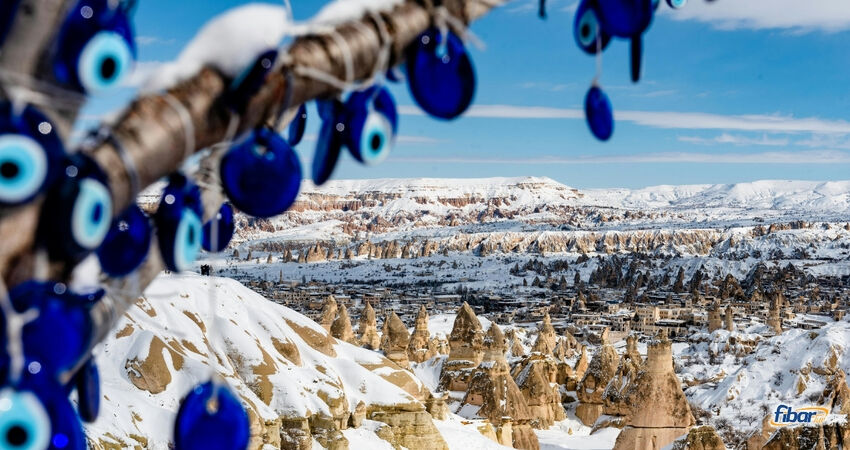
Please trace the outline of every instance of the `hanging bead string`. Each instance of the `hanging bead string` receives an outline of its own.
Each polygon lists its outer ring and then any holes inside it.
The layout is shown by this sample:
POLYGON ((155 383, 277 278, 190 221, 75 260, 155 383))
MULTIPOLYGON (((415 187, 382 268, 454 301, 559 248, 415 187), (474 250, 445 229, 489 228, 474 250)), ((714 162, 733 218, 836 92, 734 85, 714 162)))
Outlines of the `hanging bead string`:
POLYGON ((603 70, 602 49, 601 30, 597 30, 596 41, 596 52, 595 57, 596 69, 595 75, 592 82, 592 85, 597 85, 602 75, 603 70))
MULTIPOLYGON (((210 244, 213 257, 210 262, 209 291, 209 312, 210 322, 207 326, 208 339, 206 340, 209 354, 208 359, 209 371, 211 380, 216 380, 216 360, 213 345, 213 340, 217 340, 219 336, 219 330, 216 324, 217 320, 217 295, 215 276, 215 269, 218 265, 218 261, 221 257, 218 247, 219 231, 219 226, 218 219, 222 216, 218 211, 211 220, 210 233, 210 244)), ((211 397, 206 406, 208 412, 212 414, 216 412, 218 408, 217 401, 220 384, 219 382, 213 382, 211 397)))
POLYGON ((127 175, 131 191, 131 195, 134 199, 141 190, 140 177, 135 163, 126 150, 121 140, 116 137, 111 128, 105 127, 100 127, 97 132, 101 139, 110 143, 113 147, 123 163, 125 171, 127 175))
POLYGON ((437 25, 440 28, 444 43, 446 36, 448 27, 450 27, 459 34, 463 41, 471 44, 479 50, 486 50, 486 44, 479 37, 469 30, 468 26, 461 20, 451 14, 445 6, 440 5, 434 9, 434 18, 437 25))
POLYGON ((38 317, 39 313, 37 309, 31 308, 22 313, 18 313, 15 309, 12 303, 6 286, 2 279, 0 279, 0 309, 5 317, 6 333, 6 351, 9 357, 9 369, 8 378, 11 385, 17 385, 22 376, 25 364, 25 357, 23 345, 23 328, 38 317))

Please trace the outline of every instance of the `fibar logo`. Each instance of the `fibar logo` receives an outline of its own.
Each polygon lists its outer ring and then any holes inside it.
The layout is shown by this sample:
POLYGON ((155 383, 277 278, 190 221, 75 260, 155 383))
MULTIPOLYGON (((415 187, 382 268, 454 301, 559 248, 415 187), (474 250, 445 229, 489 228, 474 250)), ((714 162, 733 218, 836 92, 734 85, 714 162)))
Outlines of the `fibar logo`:
POLYGON ((829 414, 829 410, 825 407, 812 406, 795 409, 787 405, 782 404, 777 407, 770 424, 774 426, 784 426, 796 424, 822 424, 829 414))

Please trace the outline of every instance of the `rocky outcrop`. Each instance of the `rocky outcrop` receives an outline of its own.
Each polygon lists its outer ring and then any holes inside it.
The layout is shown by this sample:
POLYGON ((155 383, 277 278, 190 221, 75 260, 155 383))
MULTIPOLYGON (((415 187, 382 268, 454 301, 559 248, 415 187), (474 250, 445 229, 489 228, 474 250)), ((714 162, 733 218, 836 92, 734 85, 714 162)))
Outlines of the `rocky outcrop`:
POLYGON ((516 448, 529 449, 539 449, 539 444, 530 424, 535 418, 533 411, 529 408, 522 393, 510 373, 510 368, 505 358, 506 342, 503 334, 497 325, 493 323, 483 341, 484 352, 482 362, 473 370, 468 382, 468 388, 461 404, 479 407, 476 415, 486 419, 493 425, 499 443, 516 448))
POLYGON ((336 301, 333 295, 328 295, 324 300, 323 306, 320 319, 319 324, 327 330, 330 331, 332 325, 338 313, 338 306, 336 301))
POLYGON ((350 343, 355 343, 354 335, 350 319, 345 305, 339 305, 339 312, 337 317, 332 324, 330 332, 334 338, 350 343))
POLYGON ((723 327, 722 312, 719 304, 715 303, 708 311, 708 328, 709 332, 713 332, 723 327))
POLYGON ((466 391, 473 370, 482 361, 484 353, 483 349, 484 339, 484 333, 480 322, 470 306, 465 301, 457 313, 449 339, 449 355, 443 365, 440 377, 440 388, 451 391, 466 391))
POLYGON ((589 359, 587 355, 587 351, 585 346, 581 346, 579 358, 577 360, 574 367, 574 373, 576 378, 580 380, 584 377, 584 375, 588 368, 589 364, 589 359))
POLYGON ((714 428, 710 426, 702 426, 693 428, 688 432, 687 436, 678 440, 671 446, 671 450, 726 450, 726 447, 714 428))
POLYGON ((370 303, 366 302, 365 306, 359 320, 358 331, 358 341, 361 346, 374 350, 379 349, 381 340, 377 330, 376 315, 370 303))
POLYGON ((626 350, 620 359, 617 370, 613 378, 609 382, 603 394, 604 404, 603 410, 604 414, 615 416, 623 416, 628 414, 628 406, 624 403, 626 390, 637 377, 639 373, 643 368, 643 361, 637 349, 637 338, 633 335, 629 335, 626 340, 626 350))
POLYGON ((674 372, 672 356, 672 343, 663 332, 657 339, 649 343, 647 360, 645 366, 631 385, 626 390, 624 403, 628 408, 624 420, 626 426, 616 440, 614 450, 625 450, 655 448, 660 448, 670 444, 688 431, 696 423, 679 381, 674 372))
POLYGON ((435 356, 437 352, 435 344, 432 340, 428 328, 428 324, 429 316, 424 306, 420 306, 416 319, 413 332, 410 338, 407 350, 409 360, 413 362, 419 363, 427 360, 435 356))
POLYGON ((575 411, 577 416, 586 426, 592 426, 603 412, 605 389, 616 373, 619 365, 619 356, 611 344, 606 339, 593 357, 578 385, 576 392, 580 403, 575 411))
POLYGON ((561 402, 560 390, 557 381, 559 373, 559 363, 553 357, 539 353, 531 353, 512 369, 513 376, 531 411, 534 418, 531 423, 534 428, 542 429, 549 428, 555 422, 566 419, 566 414, 561 402))
POLYGON ((557 343, 557 335, 552 325, 550 316, 547 310, 544 316, 539 328, 538 336, 532 348, 532 352, 536 352, 548 355, 552 355, 557 343))
POLYGON ((387 358, 402 367, 409 368, 409 362, 407 350, 410 339, 409 332, 404 324, 395 312, 391 312, 389 316, 385 319, 382 334, 380 348, 387 358))
POLYGON ((366 416, 371 420, 382 422, 388 425, 379 429, 376 434, 397 448, 406 448, 412 450, 448 450, 448 446, 434 424, 431 416, 422 404, 403 404, 394 406, 384 406, 368 408, 366 416))

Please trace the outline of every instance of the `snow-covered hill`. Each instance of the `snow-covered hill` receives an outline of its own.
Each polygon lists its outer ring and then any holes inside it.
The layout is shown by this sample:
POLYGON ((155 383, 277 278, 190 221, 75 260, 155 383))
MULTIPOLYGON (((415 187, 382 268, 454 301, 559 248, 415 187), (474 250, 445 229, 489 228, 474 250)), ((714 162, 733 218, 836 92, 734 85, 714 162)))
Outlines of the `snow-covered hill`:
POLYGON ((333 339, 324 328, 294 311, 271 302, 233 280, 189 275, 160 275, 122 319, 96 354, 102 378, 102 412, 96 423, 86 426, 91 448, 169 448, 174 419, 181 398, 197 383, 208 381, 213 373, 224 378, 247 407, 252 424, 252 448, 281 448, 281 438, 301 436, 326 447, 333 442, 347 440, 350 448, 393 448, 384 438, 389 434, 400 444, 426 440, 438 448, 444 434, 456 436, 448 448, 499 448, 479 433, 474 423, 462 423, 451 416, 446 421, 432 421, 422 402, 429 393, 423 382, 384 358, 382 354, 333 339), (400 422, 409 423, 416 431, 394 429, 400 422))

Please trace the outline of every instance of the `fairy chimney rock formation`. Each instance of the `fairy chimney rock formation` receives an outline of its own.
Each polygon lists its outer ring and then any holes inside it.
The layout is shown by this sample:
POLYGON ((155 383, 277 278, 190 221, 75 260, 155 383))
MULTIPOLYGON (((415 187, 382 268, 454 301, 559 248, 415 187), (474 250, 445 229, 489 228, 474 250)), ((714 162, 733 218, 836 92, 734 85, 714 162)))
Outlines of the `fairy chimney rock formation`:
POLYGON ((672 343, 663 332, 655 340, 649 343, 646 364, 632 384, 627 389, 624 402, 628 409, 625 419, 626 426, 616 440, 614 450, 622 450, 661 448, 670 444, 688 431, 696 423, 680 383, 673 370, 672 343))
POLYGON ((483 343, 484 352, 482 361, 506 362, 505 355, 507 348, 505 336, 498 325, 492 324, 485 336, 483 343))
POLYGON ((414 329, 407 348, 408 357, 410 361, 419 363, 427 360, 433 357, 437 354, 435 343, 431 340, 428 325, 429 316, 424 306, 420 306, 416 319, 414 329))
POLYGON ((377 330, 376 316, 371 304, 367 302, 361 314, 358 327, 359 339, 359 344, 372 350, 377 350, 380 346, 380 337, 377 330))
POLYGON ((580 403, 575 411, 577 416, 586 426, 592 426, 603 412, 604 396, 605 388, 617 372, 619 364, 619 356, 609 341, 604 340, 602 345, 594 355, 579 383, 577 394, 580 403))
POLYGON ((410 339, 409 332, 404 324, 395 312, 391 312, 391 314, 385 319, 382 334, 380 348, 388 359, 404 368, 409 368, 409 361, 407 353, 407 349, 410 339))
POLYGON ((725 329, 728 331, 734 331, 733 310, 732 305, 728 305, 726 309, 725 318, 725 329))
POLYGON ((550 315, 547 310, 544 316, 542 322, 540 326, 540 330, 538 336, 538 341, 545 340, 545 346, 549 349, 547 353, 551 353, 555 347, 557 338, 557 335, 551 321, 550 315))
POLYGON ((534 428, 545 429, 566 418, 566 413, 561 402, 560 388, 557 382, 559 373, 559 364, 552 356, 539 353, 531 353, 513 368, 512 374, 530 409, 534 418, 531 423, 534 428))
POLYGON ((583 378, 589 364, 586 347, 582 345, 581 348, 579 357, 575 364, 574 369, 575 376, 580 380, 583 378))
POLYGON ((780 314, 780 310, 781 308, 779 295, 774 294, 771 298, 769 305, 769 313, 767 323, 768 325, 773 331, 777 335, 782 333, 782 322, 780 314))
POLYGON ((337 315, 338 311, 338 306, 336 301, 333 295, 329 295, 325 298, 321 314, 320 323, 322 327, 329 331, 331 330, 331 327, 337 315))
POLYGON ((353 343, 355 342, 354 334, 352 328, 350 318, 345 305, 340 305, 339 309, 339 313, 337 317, 333 322, 331 328, 331 333, 333 337, 346 342, 353 343))
POLYGON ((639 373, 643 368, 644 364, 641 356, 637 349, 637 338, 633 335, 629 335, 626 339, 626 351, 620 359, 618 367, 615 375, 609 382, 604 392, 604 404, 603 413, 608 415, 617 416, 623 416, 627 414, 628 410, 628 405, 624 404, 624 397, 631 381, 635 379, 639 373))
POLYGON ((468 387, 460 405, 478 406, 477 416, 487 419, 495 430, 497 439, 500 444, 516 448, 538 450, 539 444, 530 424, 536 417, 527 404, 525 398, 510 373, 510 367, 505 359, 506 339, 498 325, 492 324, 483 340, 483 361, 471 373, 468 379, 468 387))
POLYGON ((719 305, 715 303, 708 311, 708 320, 709 332, 713 332, 723 327, 723 323, 722 318, 721 309, 719 305))
POLYGON ((466 391, 469 378, 472 374, 471 370, 478 366, 483 358, 484 333, 480 322, 470 306, 465 301, 457 313, 449 339, 449 355, 443 365, 440 380, 440 388, 452 391, 466 391))

